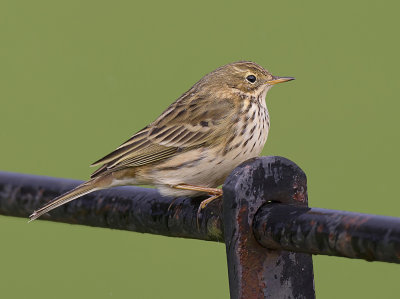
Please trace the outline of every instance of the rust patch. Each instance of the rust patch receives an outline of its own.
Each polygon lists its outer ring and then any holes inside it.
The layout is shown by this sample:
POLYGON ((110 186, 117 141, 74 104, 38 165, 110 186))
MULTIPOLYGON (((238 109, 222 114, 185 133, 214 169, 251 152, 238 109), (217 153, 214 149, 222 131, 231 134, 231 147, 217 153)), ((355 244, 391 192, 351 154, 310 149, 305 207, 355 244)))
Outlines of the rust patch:
POLYGON ((362 216, 364 217, 356 216, 345 216, 342 218, 342 222, 344 225, 345 229, 348 229, 353 226, 354 227, 356 228, 360 226, 370 220, 370 217, 368 217, 362 216))
POLYGON ((300 203, 306 203, 307 201, 307 193, 305 189, 302 185, 298 183, 298 177, 296 177, 293 184, 293 190, 295 191, 292 197, 293 200, 300 203))

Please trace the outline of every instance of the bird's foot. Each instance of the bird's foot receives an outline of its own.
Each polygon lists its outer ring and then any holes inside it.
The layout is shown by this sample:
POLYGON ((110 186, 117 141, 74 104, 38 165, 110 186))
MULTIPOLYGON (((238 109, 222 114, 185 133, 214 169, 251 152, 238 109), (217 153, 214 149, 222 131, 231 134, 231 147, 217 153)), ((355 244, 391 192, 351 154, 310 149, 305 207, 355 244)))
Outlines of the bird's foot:
POLYGON ((221 189, 221 193, 216 195, 214 195, 202 201, 199 206, 197 213, 197 218, 196 216, 197 224, 197 228, 200 229, 200 215, 202 211, 209 203, 222 196, 222 191, 221 189))
POLYGON ((173 199, 168 207, 167 211, 169 212, 173 205, 176 201, 178 198, 179 197, 177 197, 173 199))
MULTIPOLYGON (((197 214, 197 220, 196 218, 198 230, 199 228, 200 230, 200 215, 202 211, 209 203, 222 196, 224 192, 220 189, 216 188, 211 188, 199 186, 183 184, 178 184, 180 185, 176 185, 172 186, 173 188, 187 190, 203 192, 207 193, 211 196, 210 197, 202 201, 199 206, 197 214)), ((171 203, 170 207, 173 204, 171 203)))

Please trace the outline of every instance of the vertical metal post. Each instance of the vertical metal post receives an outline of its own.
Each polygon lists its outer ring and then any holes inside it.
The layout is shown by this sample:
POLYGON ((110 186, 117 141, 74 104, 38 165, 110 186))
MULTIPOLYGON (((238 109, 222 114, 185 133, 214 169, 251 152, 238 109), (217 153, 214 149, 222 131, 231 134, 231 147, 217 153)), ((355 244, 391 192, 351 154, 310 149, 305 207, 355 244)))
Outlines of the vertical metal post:
POLYGON ((272 202, 281 202, 291 204, 307 205, 307 194, 306 177, 303 171, 294 163, 287 159, 280 157, 262 157, 247 161, 234 170, 227 179, 223 187, 224 197, 224 231, 228 265, 229 282, 231 299, 276 298, 303 298, 310 299, 315 298, 312 259, 311 255, 286 251, 268 250, 261 246, 254 237, 252 226, 254 216, 262 205, 272 202))

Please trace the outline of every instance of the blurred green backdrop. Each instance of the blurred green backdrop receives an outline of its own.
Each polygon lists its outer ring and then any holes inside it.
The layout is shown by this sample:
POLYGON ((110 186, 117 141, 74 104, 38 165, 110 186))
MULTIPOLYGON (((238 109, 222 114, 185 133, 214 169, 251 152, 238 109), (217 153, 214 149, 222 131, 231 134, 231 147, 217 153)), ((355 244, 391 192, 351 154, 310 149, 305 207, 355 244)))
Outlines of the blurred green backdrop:
MULTIPOLYGON (((238 60, 252 60, 271 70, 274 74, 295 76, 298 80, 272 89, 267 99, 272 121, 270 136, 263 154, 285 156, 299 164, 308 174, 310 202, 312 206, 398 216, 400 204, 397 191, 400 147, 398 115, 399 111, 399 2, 328 1, 202 1, 198 2, 180 1, 21 1, 1 0, 0 5, 0 133, 1 145, 0 170, 60 177, 86 179, 90 173, 89 164, 112 150, 151 120, 206 73, 221 65, 238 60)), ((0 216, 0 297, 8 298, 229 298, 224 244, 186 240, 38 221, 28 225, 27 220, 0 216)), ((314 261, 317 298, 393 298, 400 293, 400 267, 396 265, 316 256, 314 261)))

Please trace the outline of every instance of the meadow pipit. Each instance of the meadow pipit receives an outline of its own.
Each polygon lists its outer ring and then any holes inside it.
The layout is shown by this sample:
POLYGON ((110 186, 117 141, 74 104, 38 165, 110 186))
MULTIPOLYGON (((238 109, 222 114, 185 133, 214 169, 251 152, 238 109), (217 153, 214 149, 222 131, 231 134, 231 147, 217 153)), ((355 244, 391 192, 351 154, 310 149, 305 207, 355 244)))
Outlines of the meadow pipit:
POLYGON ((225 65, 206 75, 173 103, 153 122, 137 133, 111 153, 91 165, 94 166, 103 165, 92 174, 91 179, 72 190, 56 198, 30 216, 31 221, 63 204, 94 191, 122 185, 148 184, 157 186, 161 194, 168 196, 194 196, 206 192, 212 196, 202 202, 199 209, 204 208, 207 203, 222 195, 222 190, 215 188, 223 183, 228 174, 241 163, 260 154, 267 139, 270 124, 269 115, 265 101, 268 90, 275 84, 292 80, 292 77, 277 77, 255 63, 243 61, 225 65))

